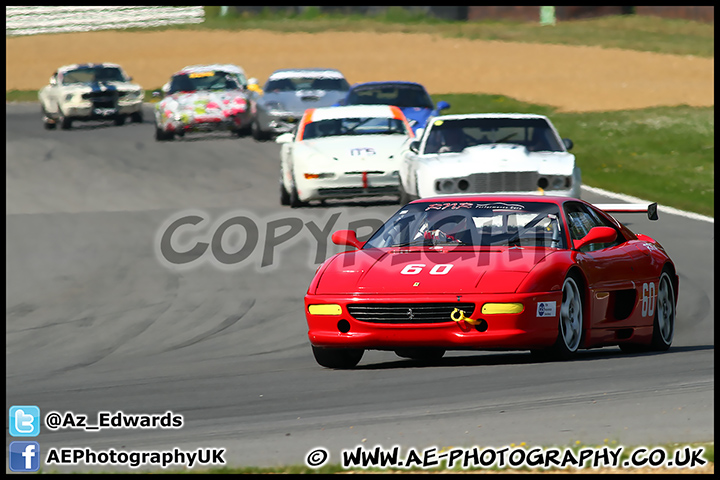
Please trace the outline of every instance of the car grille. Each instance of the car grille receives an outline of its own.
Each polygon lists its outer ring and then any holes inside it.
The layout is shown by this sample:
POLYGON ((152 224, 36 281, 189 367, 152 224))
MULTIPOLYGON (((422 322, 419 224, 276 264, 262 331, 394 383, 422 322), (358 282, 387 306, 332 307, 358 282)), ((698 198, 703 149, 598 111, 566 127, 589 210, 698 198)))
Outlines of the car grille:
POLYGON ((470 193, 483 192, 502 192, 525 191, 532 191, 537 189, 538 174, 536 170, 527 172, 504 172, 482 173, 471 174, 465 178, 468 183, 468 187, 466 191, 470 193))
POLYGON ((118 95, 118 91, 101 91, 99 92, 91 92, 83 94, 82 97, 85 99, 91 100, 94 108, 115 108, 117 105, 118 95))
POLYGON ((452 321, 451 315, 455 308, 464 311, 464 315, 470 317, 475 309, 475 303, 466 303, 455 302, 451 303, 392 303, 388 304, 382 303, 351 304, 347 306, 349 314, 358 321, 371 323, 394 324, 402 323, 423 324, 442 323, 452 321))
POLYGON ((339 195, 341 196, 346 195, 350 196, 355 195, 381 195, 388 194, 397 195, 399 191, 399 187, 396 185, 391 185, 389 186, 383 186, 363 188, 364 187, 345 187, 323 188, 319 188, 318 191, 319 195, 329 197, 339 195))

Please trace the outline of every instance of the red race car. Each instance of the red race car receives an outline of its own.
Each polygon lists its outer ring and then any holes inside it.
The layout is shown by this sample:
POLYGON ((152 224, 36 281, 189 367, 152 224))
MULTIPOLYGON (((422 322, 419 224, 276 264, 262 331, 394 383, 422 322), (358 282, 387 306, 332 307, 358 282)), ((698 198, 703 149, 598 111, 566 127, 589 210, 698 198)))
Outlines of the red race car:
POLYGON ((308 335, 316 361, 327 368, 351 368, 357 365, 366 349, 390 350, 402 357, 420 360, 440 359, 446 350, 528 350, 550 358, 569 359, 579 350, 618 344, 624 351, 667 350, 672 343, 679 281, 674 264, 659 242, 643 234, 636 235, 607 212, 644 212, 652 220, 657 220, 657 204, 594 205, 568 197, 501 195, 469 195, 415 200, 400 209, 363 244, 352 230, 335 231, 332 242, 356 248, 333 256, 319 267, 305 297, 308 335))

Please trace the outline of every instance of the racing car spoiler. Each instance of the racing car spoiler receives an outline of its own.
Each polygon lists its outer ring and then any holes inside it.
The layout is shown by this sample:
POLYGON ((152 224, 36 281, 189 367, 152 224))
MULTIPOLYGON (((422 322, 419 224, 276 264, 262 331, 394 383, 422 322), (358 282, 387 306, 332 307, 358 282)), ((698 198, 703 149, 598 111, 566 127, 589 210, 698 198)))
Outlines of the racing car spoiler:
POLYGON ((593 204, 596 208, 609 213, 643 213, 647 212, 648 220, 658 220, 657 207, 657 203, 653 203, 649 204, 593 204))

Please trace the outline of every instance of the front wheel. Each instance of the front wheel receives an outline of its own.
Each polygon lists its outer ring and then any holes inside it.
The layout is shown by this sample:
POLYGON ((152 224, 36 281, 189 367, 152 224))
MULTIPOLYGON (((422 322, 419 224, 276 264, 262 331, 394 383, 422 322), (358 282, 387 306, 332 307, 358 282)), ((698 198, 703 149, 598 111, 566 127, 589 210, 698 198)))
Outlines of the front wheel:
POLYGON ((46 130, 52 130, 56 128, 56 123, 47 113, 44 107, 45 106, 41 106, 41 110, 43 117, 43 125, 46 130))
POLYGON ((174 136, 173 132, 165 132, 160 128, 157 125, 155 128, 155 137, 156 141, 160 141, 173 140, 174 136))
POLYGON ((330 348, 324 348, 312 346, 313 354, 318 364, 326 368, 341 369, 347 369, 355 367, 361 359, 364 353, 364 349, 330 348))
POLYGON ((254 120, 251 125, 251 133, 253 138, 257 141, 265 141, 269 139, 269 135, 262 131, 257 120, 254 120))
POLYGON ((281 180, 280 185, 280 201, 281 205, 285 206, 290 205, 291 201, 290 195, 284 186, 283 182, 281 180))
POLYGON ((293 182, 289 196, 289 203, 291 208, 298 208, 303 207, 307 203, 300 200, 298 192, 293 180, 293 182))
POLYGON ((399 202, 401 205, 405 205, 411 201, 412 201, 412 199, 408 193, 406 191, 403 186, 402 181, 400 181, 400 185, 399 187, 400 193, 399 198, 399 202))
POLYGON ((58 109, 58 123, 60 123, 61 129, 65 130, 69 130, 72 126, 72 119, 68 117, 65 116, 65 115, 59 107, 58 109))

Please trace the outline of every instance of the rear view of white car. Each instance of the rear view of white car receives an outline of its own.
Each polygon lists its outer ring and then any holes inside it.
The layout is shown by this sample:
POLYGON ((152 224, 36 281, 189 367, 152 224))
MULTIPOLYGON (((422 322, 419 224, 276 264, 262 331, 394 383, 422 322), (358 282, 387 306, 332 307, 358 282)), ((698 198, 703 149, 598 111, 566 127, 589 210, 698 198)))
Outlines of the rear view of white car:
POLYGON ((580 198, 581 172, 575 161, 575 156, 568 151, 573 145, 569 139, 563 139, 546 116, 533 114, 489 113, 438 116, 430 120, 419 138, 411 144, 409 152, 405 155, 401 171, 402 196, 405 201, 433 196, 478 193, 533 193, 565 196, 580 198))
POLYGON ((406 117, 398 107, 385 105, 361 105, 319 108, 306 110, 294 133, 284 133, 275 140, 281 144, 281 176, 280 180, 281 204, 297 208, 313 200, 391 195, 399 196, 399 169, 402 157, 414 136, 406 117))
POLYGON ((127 75, 119 65, 110 63, 89 63, 62 66, 52 75, 47 86, 43 87, 38 93, 43 115, 43 122, 46 129, 53 129, 59 124, 62 129, 71 129, 73 121, 113 121, 115 125, 122 125, 128 117, 134 122, 143 122, 142 108, 144 96, 144 92, 141 86, 132 82, 132 78, 127 75))

